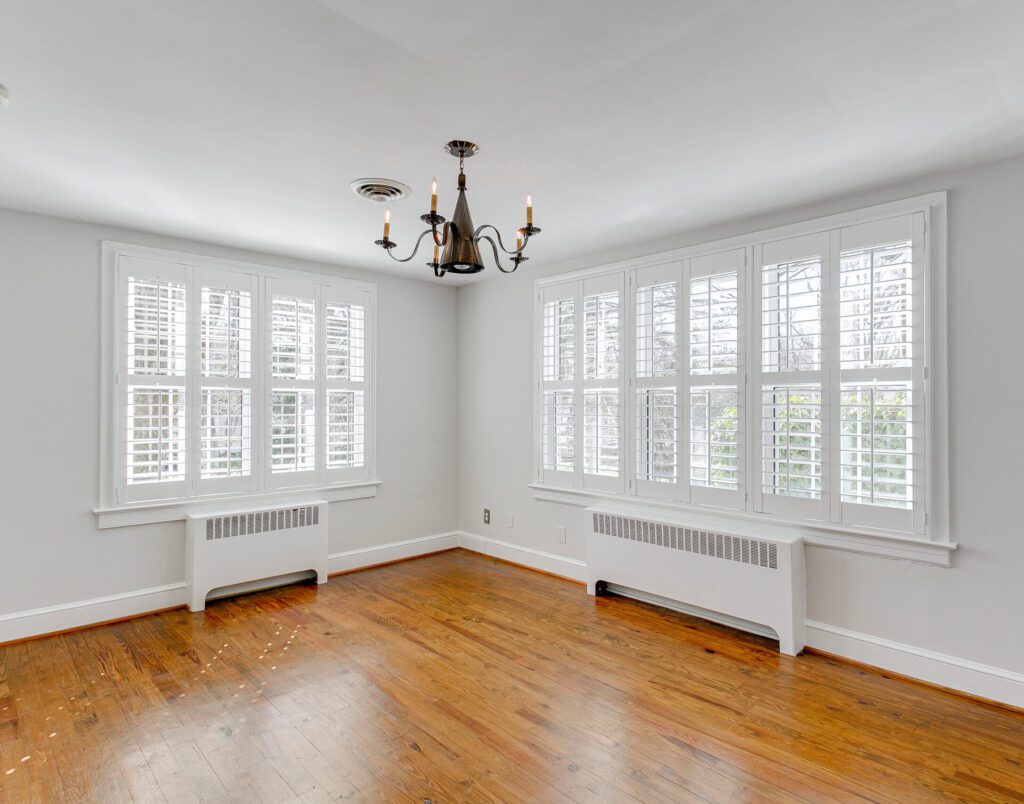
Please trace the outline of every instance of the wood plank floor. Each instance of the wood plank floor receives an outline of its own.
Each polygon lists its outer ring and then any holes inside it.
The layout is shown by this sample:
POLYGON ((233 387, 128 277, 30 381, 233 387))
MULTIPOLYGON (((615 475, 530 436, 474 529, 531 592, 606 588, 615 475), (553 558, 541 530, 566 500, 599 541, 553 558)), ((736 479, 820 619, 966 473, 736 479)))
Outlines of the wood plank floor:
POLYGON ((326 587, 296 586, 213 603, 202 615, 179 610, 0 649, 0 800, 7 801, 474 801, 916 801, 921 800, 1024 801, 1024 716, 818 656, 782 657, 768 641, 621 598, 592 599, 577 585, 459 551, 333 578, 326 587))

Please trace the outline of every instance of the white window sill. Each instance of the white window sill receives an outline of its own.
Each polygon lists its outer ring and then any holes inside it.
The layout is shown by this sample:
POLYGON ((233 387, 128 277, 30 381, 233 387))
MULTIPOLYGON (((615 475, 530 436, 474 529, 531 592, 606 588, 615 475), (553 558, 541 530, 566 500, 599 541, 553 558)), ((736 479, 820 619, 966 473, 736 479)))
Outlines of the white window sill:
POLYGON ((535 484, 529 484, 535 499, 587 508, 599 504, 610 504, 622 509, 626 515, 651 517, 668 516, 692 526, 726 529, 737 535, 763 537, 767 528, 773 535, 800 539, 810 545, 946 567, 951 566, 951 553, 957 549, 957 543, 934 541, 844 525, 783 519, 766 515, 712 508, 595 491, 535 484))
POLYGON ((316 487, 273 491, 247 495, 228 495, 212 498, 150 502, 94 509, 99 528, 104 529, 171 521, 184 520, 190 515, 206 513, 228 513, 293 504, 314 499, 331 502, 375 497, 380 480, 372 480, 316 487))

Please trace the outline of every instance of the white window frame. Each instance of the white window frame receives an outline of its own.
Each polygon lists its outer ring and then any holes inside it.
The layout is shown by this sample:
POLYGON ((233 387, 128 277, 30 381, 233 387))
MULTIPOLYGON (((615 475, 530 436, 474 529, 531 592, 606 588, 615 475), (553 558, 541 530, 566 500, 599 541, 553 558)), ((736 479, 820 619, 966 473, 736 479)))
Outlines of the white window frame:
POLYGON ((101 407, 98 504, 94 510, 101 528, 185 519, 190 514, 223 509, 227 502, 234 508, 271 505, 312 497, 333 501, 373 497, 380 482, 376 477, 376 285, 323 274, 291 270, 107 240, 102 245, 101 274, 101 407), (129 493, 122 453, 125 369, 121 348, 124 304, 122 266, 133 261, 149 261, 186 280, 188 343, 186 378, 186 403, 190 419, 186 480, 158 494, 129 493), (200 293, 203 286, 251 290, 252 295, 251 410, 251 475, 246 478, 200 479, 199 474, 200 390, 204 384, 199 358, 200 293), (307 383, 316 392, 317 406, 315 470, 306 472, 273 474, 270 470, 270 401, 273 384, 270 368, 270 298, 274 292, 280 294, 299 289, 316 301, 316 380, 307 383), (364 466, 339 470, 326 469, 326 390, 347 384, 327 381, 323 312, 328 301, 365 305, 365 379, 360 384, 364 393, 364 466))
MULTIPOLYGON (((539 450, 540 378, 540 313, 535 314, 535 368, 538 392, 535 396, 535 476, 531 486, 537 499, 587 507, 601 501, 632 502, 639 507, 690 511, 696 520, 711 518, 770 523, 775 534, 800 536, 807 544, 947 566, 957 545, 951 534, 949 515, 947 321, 947 193, 938 192, 749 234, 534 280, 538 311, 550 286, 574 287, 579 304, 583 282, 599 277, 626 276, 627 289, 624 301, 625 425, 623 437, 626 490, 622 493, 588 488, 569 472, 554 484, 541 470, 539 450), (746 265, 741 272, 741 349, 738 388, 742 402, 741 482, 745 485, 734 511, 692 489, 653 489, 635 479, 635 390, 651 382, 634 377, 634 322, 637 273, 682 263, 681 289, 680 348, 685 349, 679 382, 681 409, 680 478, 689 483, 689 424, 688 305, 690 260, 732 250, 741 251, 746 265), (920 223, 913 237, 915 297, 924 300, 914 305, 914 512, 910 528, 888 512, 839 502, 832 464, 838 461, 838 393, 842 380, 838 362, 838 289, 829 285, 829 262, 838 262, 840 229, 876 223, 903 216, 916 216, 920 223), (823 407, 823 502, 819 505, 787 505, 805 500, 787 500, 766 512, 761 493, 761 429, 760 256, 765 246, 788 238, 823 237, 823 359, 820 374, 823 407)), ((884 380, 885 370, 871 372, 884 380)))

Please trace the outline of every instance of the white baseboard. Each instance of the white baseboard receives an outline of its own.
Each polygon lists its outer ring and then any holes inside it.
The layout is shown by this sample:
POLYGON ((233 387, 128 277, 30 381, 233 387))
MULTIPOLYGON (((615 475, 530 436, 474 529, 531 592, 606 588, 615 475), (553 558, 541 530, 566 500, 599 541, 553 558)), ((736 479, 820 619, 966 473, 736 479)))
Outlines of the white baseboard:
POLYGON ((925 649, 814 621, 808 620, 806 638, 808 646, 838 656, 969 694, 1018 707, 1024 709, 1024 674, 925 649))
POLYGON ((520 564, 580 582, 585 582, 586 565, 583 561, 475 534, 463 531, 459 533, 461 547, 469 550, 520 564))
POLYGON ((187 591, 185 582, 171 584, 85 600, 0 615, 0 644, 29 637, 88 626, 112 620, 123 619, 148 612, 184 605, 187 599, 187 591))
POLYGON ((328 558, 328 573, 333 574, 353 570, 458 547, 460 546, 460 533, 455 531, 428 536, 330 554, 328 558))

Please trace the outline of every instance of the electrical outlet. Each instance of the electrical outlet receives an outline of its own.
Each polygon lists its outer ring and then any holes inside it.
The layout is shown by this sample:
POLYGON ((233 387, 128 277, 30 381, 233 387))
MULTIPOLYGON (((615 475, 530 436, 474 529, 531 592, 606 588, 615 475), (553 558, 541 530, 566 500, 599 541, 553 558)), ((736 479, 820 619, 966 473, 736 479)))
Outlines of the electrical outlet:
POLYGON ((484 524, 490 524, 491 520, 491 513, 490 509, 485 508, 483 512, 483 520, 484 524))
POLYGON ((563 526, 556 526, 556 541, 563 544, 566 543, 566 528, 563 526))
POLYGON ((506 525, 509 529, 514 527, 514 514, 510 512, 506 514, 506 525))

